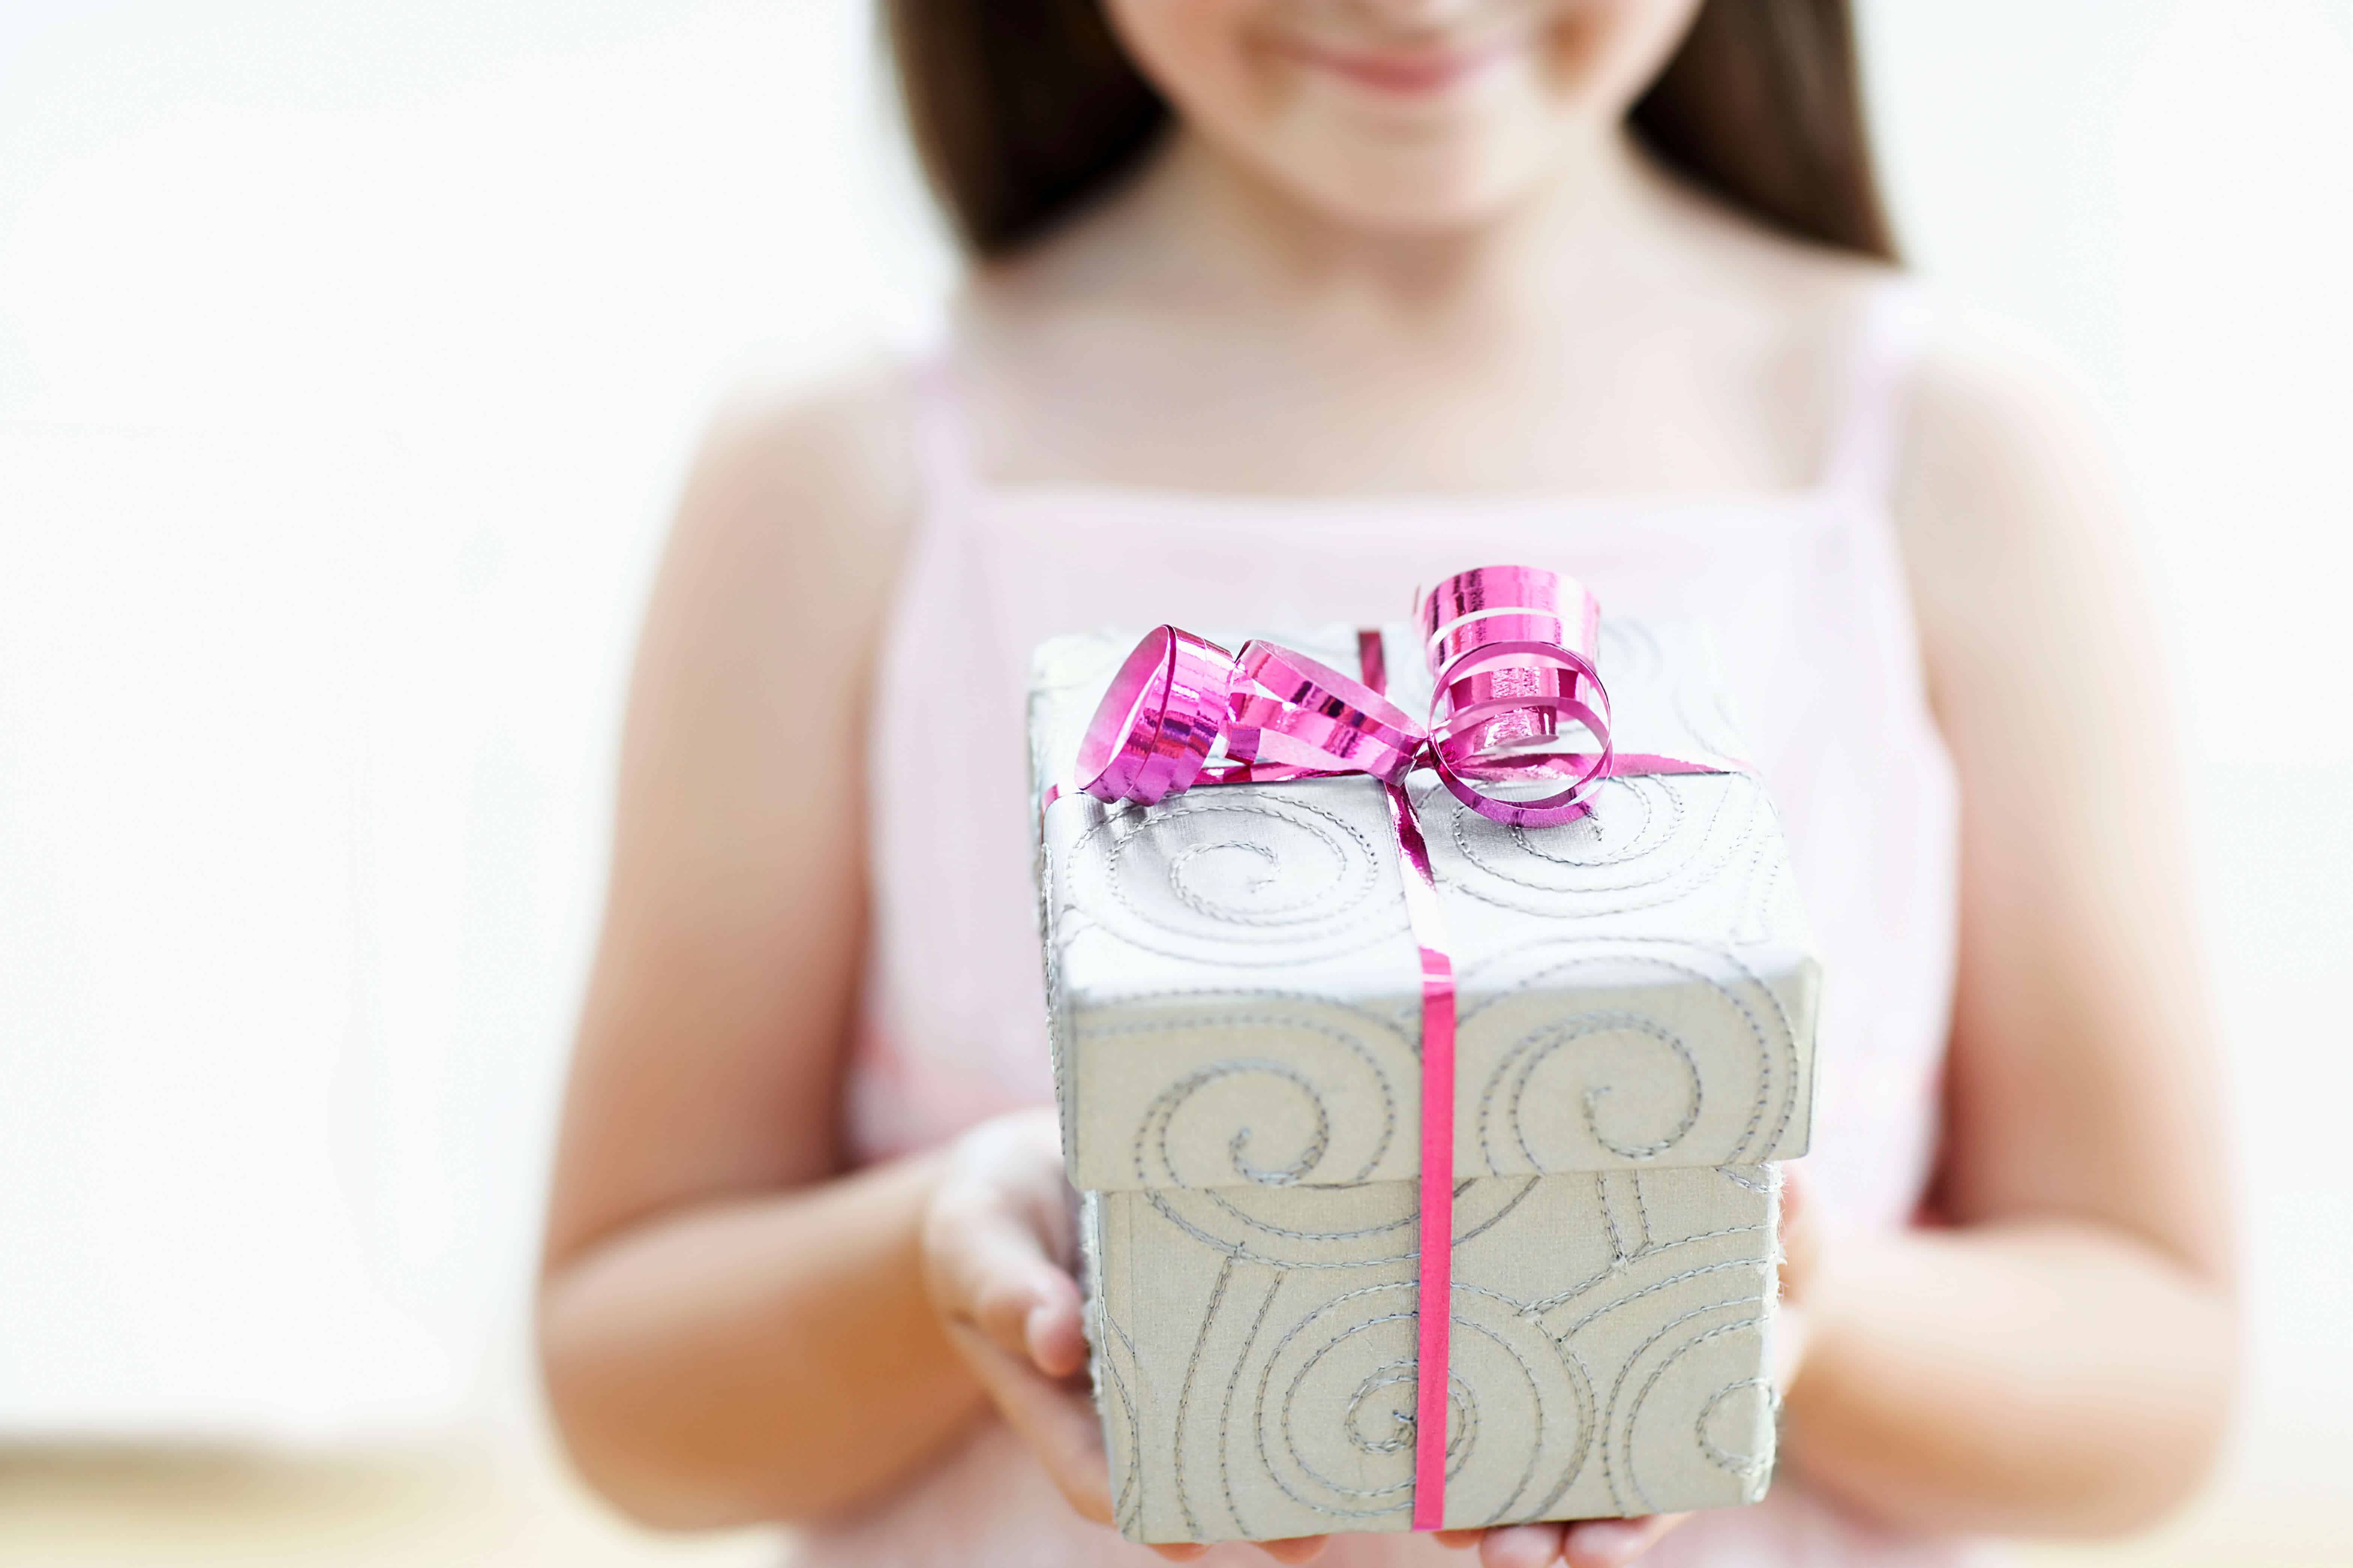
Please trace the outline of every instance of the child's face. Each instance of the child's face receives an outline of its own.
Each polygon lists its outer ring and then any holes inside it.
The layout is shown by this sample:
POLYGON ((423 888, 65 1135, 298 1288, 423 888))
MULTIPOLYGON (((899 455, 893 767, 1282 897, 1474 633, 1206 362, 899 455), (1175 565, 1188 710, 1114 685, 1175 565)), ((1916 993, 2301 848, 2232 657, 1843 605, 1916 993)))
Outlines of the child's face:
POLYGON ((1322 212, 1384 229, 1443 229, 1493 216, 1541 182, 1572 147, 1618 121, 1674 50, 1701 0, 1104 0, 1113 23, 1140 68, 1198 132, 1322 212))

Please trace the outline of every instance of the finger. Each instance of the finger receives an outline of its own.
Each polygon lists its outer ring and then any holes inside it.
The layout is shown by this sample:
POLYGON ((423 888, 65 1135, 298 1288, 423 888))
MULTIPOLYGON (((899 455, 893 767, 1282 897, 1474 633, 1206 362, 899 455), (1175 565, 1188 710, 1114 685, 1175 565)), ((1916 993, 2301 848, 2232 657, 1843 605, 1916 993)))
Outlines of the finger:
POLYGON ((1050 1257, 1068 1270, 1076 1255, 1073 1198, 1060 1145, 1059 1125, 1050 1108, 1001 1117, 975 1130, 962 1148, 964 1168, 989 1187, 1036 1231, 1050 1257))
POLYGON ((1205 1544, 1196 1543, 1161 1543, 1153 1545, 1150 1549, 1166 1559, 1174 1562, 1190 1562, 1205 1554, 1209 1548, 1205 1544))
POLYGON ((1293 1564, 1312 1563, 1323 1554, 1328 1543, 1328 1536, 1316 1535, 1261 1542, 1258 1543, 1264 1552, 1280 1563, 1293 1564))
POLYGON ((1032 1307, 1025 1323, 1024 1342, 1031 1361, 1044 1374, 1058 1379, 1074 1375, 1085 1368, 1088 1354, 1079 1299, 1074 1286, 1068 1293, 1032 1307))
POLYGON ((1771 1320, 1767 1338, 1768 1363, 1767 1376, 1774 1389, 1784 1394, 1792 1386, 1802 1365, 1809 1342, 1808 1331, 1810 1321, 1806 1308, 1784 1303, 1777 1309, 1771 1320))
POLYGON ((1558 1523, 1547 1522, 1508 1526, 1486 1531, 1478 1549, 1482 1568, 1544 1568, 1558 1559, 1562 1547, 1564 1527, 1558 1523))
POLYGON ((1781 1256, 1778 1270, 1779 1295, 1785 1301, 1802 1301, 1815 1276, 1820 1252, 1820 1223, 1808 1190, 1808 1181, 1799 1165, 1786 1164, 1782 1167, 1778 1218, 1778 1236, 1781 1256))
POLYGON ((1570 1568, 1620 1568, 1630 1563, 1689 1515, 1671 1514, 1631 1519, 1583 1521, 1571 1524, 1567 1531, 1562 1552, 1570 1568))
POLYGON ((934 1294, 942 1312, 950 1321, 969 1323, 1006 1354, 1031 1361, 1050 1377, 1068 1376, 1085 1360, 1078 1285, 1057 1261, 1032 1220, 985 1186, 967 1197, 942 1201, 933 1215, 926 1242, 934 1294))
POLYGON ((1433 1538, 1441 1546, 1453 1550, 1476 1547, 1486 1533, 1484 1530, 1472 1529, 1442 1530, 1432 1532, 1433 1538))
POLYGON ((1025 1356, 1007 1352, 975 1327, 951 1321, 949 1332, 1008 1423, 1030 1448, 1071 1506, 1084 1517, 1103 1523, 1113 1522, 1107 1463, 1096 1411, 1085 1390, 1041 1374, 1025 1356))

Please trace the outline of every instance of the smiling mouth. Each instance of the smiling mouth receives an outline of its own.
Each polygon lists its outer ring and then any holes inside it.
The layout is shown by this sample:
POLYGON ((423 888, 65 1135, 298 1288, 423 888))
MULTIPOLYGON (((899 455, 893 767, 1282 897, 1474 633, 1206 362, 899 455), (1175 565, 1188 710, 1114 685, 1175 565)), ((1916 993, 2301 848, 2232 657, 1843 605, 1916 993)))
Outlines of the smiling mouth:
POLYGON ((1295 38, 1275 39, 1276 50, 1296 62, 1381 92, 1403 96, 1432 95, 1467 83, 1517 53, 1523 40, 1506 37, 1465 46, 1370 48, 1338 47, 1295 38))

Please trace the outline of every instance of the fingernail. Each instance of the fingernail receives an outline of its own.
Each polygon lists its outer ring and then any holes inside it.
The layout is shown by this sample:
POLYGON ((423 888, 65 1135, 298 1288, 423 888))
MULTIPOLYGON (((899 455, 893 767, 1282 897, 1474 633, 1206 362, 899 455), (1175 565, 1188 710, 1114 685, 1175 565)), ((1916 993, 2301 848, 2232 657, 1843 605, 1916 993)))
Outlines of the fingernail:
POLYGON ((1482 1551, 1482 1559, 1488 1568, 1545 1568, 1556 1559, 1559 1537, 1553 1530, 1541 1527, 1505 1527, 1490 1533, 1482 1551))
POLYGON ((1648 1533, 1647 1526, 1638 1523, 1610 1521, 1583 1521, 1572 1527, 1567 1532, 1565 1555, 1572 1568, 1620 1568, 1642 1548, 1648 1533))

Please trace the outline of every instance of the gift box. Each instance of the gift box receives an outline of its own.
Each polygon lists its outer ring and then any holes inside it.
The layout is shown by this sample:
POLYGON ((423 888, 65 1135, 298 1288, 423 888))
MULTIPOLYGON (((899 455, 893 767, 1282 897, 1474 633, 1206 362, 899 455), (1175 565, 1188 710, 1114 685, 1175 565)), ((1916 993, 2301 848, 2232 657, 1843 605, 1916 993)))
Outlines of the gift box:
MULTIPOLYGON (((1416 1521, 1421 1069, 1424 972, 1388 787, 1362 775, 1199 785, 1152 805, 1106 804, 1068 787, 1081 739, 1133 636, 1053 639, 1034 658, 1029 726, 1040 826, 1038 886, 1064 1155, 1079 1201, 1087 1329, 1119 1530, 1137 1542, 1180 1542, 1408 1529, 1416 1521)), ((1721 706, 1705 638, 1688 627, 1610 620, 1598 644, 1618 752, 1699 760, 1717 772, 1635 773, 1599 783, 1585 817, 1555 826, 1514 826, 1471 809, 1424 770, 1403 780, 1445 920, 1454 977, 1452 1196, 1441 1517, 1446 1528, 1715 1508, 1760 1498, 1772 1470, 1775 1401, 1769 1381, 1778 1162, 1806 1149, 1819 976, 1773 811, 1721 706)), ((1380 633, 1398 705, 1426 704, 1430 681, 1410 629, 1380 633)), ((1281 641, 1337 668, 1356 666, 1359 634, 1345 628, 1281 641)))

